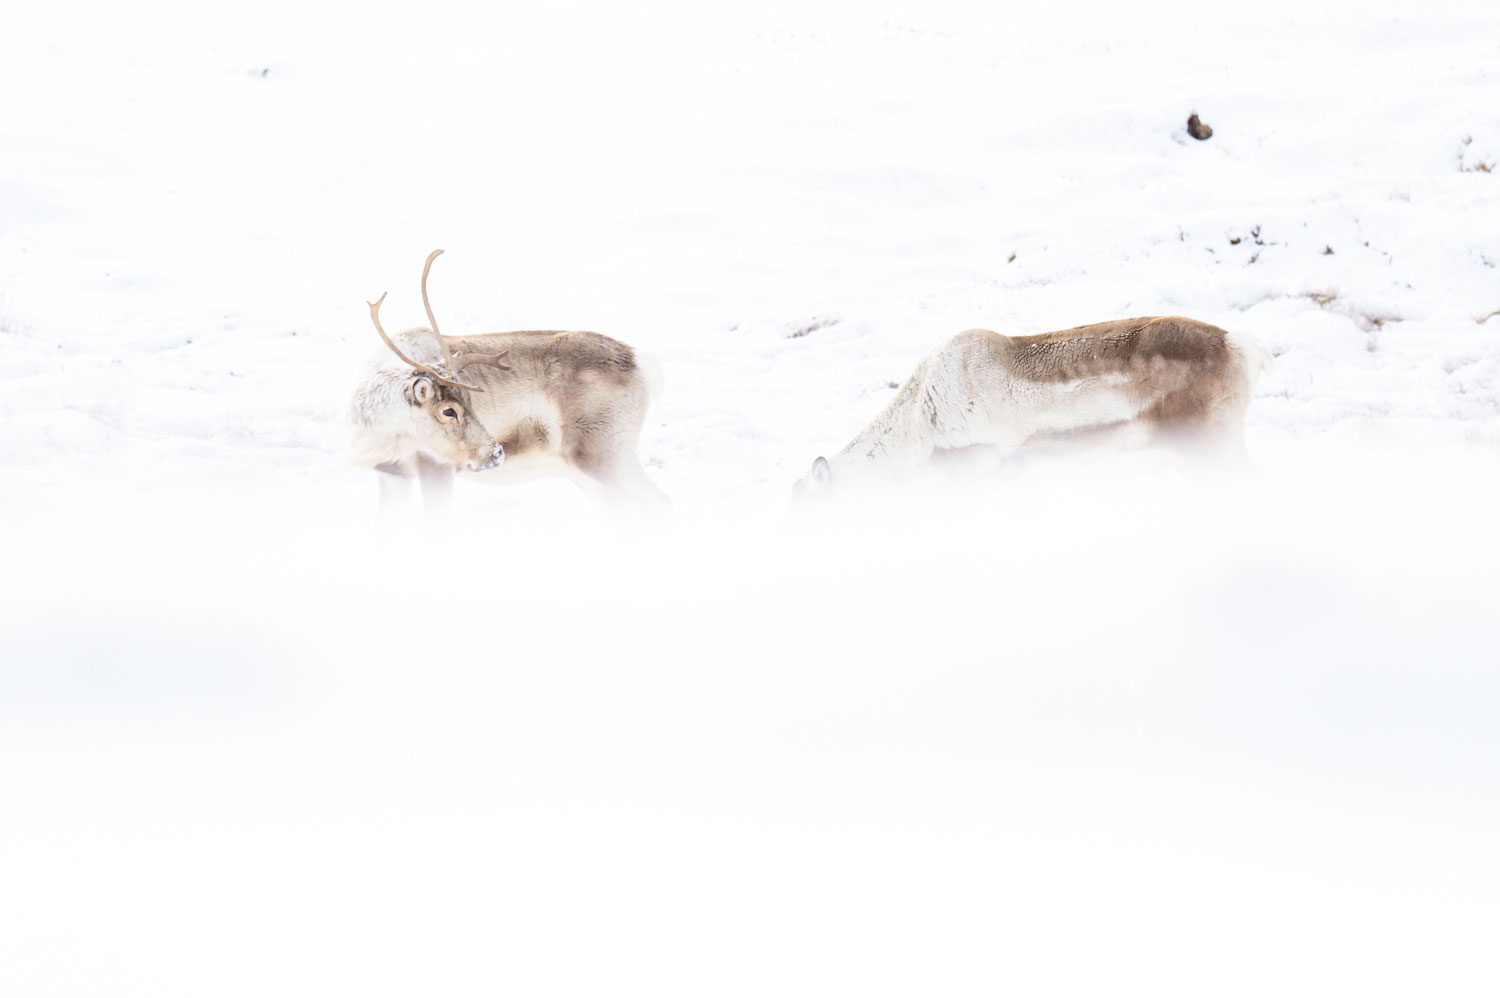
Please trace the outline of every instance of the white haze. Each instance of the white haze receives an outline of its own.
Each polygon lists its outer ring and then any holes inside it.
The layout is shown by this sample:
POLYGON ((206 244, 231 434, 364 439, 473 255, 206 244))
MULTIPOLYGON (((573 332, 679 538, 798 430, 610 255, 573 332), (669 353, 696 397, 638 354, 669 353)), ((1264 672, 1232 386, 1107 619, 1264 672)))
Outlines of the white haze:
POLYGON ((0 625, 0 995, 1493 995, 1500 919, 1500 625, 1497 621, 1500 337, 1500 14, 1483 4, 1264 5, 1222 12, 1175 4, 1014 14, 949 4, 765 5, 713 15, 691 8, 268 5, 218 12, 158 4, 110 10, 67 4, 6 14, 0 29, 0 625), (1044 456, 995 477, 942 474, 885 498, 790 511, 790 487, 816 455, 840 448, 936 341, 968 326, 1022 332, 1169 311, 1254 334, 1276 354, 1248 414, 1254 480, 1209 487, 1155 457, 1044 456), (675 508, 660 524, 616 522, 560 481, 493 490, 463 479, 449 524, 374 531, 375 484, 342 463, 348 384, 374 339, 363 303, 387 289, 391 325, 419 323, 420 260, 438 245, 433 304, 446 330, 591 327, 649 349, 667 372, 641 451, 675 508), (1216 128, 1205 144, 1181 131, 1190 110, 1216 128))

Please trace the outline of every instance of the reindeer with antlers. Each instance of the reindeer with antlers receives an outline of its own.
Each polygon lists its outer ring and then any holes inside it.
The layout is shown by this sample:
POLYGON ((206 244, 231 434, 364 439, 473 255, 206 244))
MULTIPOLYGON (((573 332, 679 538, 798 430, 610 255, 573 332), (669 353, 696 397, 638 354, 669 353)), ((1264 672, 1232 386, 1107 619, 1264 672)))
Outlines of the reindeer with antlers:
POLYGON ((447 506, 455 471, 465 468, 514 481, 547 473, 562 473, 601 500, 615 505, 655 507, 666 499, 644 472, 637 455, 638 440, 654 387, 632 347, 598 333, 570 331, 523 331, 448 337, 439 332, 425 285, 433 262, 442 249, 427 256, 420 287, 429 325, 389 337, 381 325, 378 313, 386 295, 369 304, 372 323, 390 353, 380 352, 351 402, 354 460, 379 472, 382 515, 403 499, 413 478, 419 480, 428 513, 441 513, 447 506))

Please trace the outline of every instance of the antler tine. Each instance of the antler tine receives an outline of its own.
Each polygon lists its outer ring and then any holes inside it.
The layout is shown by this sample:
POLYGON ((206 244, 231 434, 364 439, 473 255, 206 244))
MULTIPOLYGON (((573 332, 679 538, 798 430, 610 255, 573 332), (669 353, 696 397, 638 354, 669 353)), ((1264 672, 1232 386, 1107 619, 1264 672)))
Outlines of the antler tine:
POLYGON ((387 294, 383 293, 377 301, 368 303, 372 320, 379 335, 386 345, 403 361, 419 372, 426 374, 443 384, 475 391, 484 391, 481 386, 470 384, 451 378, 429 366, 413 360, 400 350, 383 329, 378 316, 379 310, 387 294))
POLYGON ((379 310, 388 294, 384 291, 378 300, 368 303, 373 324, 384 343, 403 361, 414 368, 435 377, 442 377, 428 366, 411 359, 401 351, 383 329, 378 316, 379 310))
POLYGON ((440 332, 430 305, 427 289, 427 280, 433 261, 445 251, 439 248, 431 252, 425 262, 421 282, 421 290, 424 305, 433 337, 437 340, 442 350, 444 359, 444 366, 451 369, 453 364, 450 347, 446 338, 440 332))
POLYGON ((504 370, 511 370, 511 366, 500 361, 511 352, 508 348, 497 353, 491 354, 460 354, 454 359, 455 371, 459 372, 472 365, 482 365, 491 366, 504 370))

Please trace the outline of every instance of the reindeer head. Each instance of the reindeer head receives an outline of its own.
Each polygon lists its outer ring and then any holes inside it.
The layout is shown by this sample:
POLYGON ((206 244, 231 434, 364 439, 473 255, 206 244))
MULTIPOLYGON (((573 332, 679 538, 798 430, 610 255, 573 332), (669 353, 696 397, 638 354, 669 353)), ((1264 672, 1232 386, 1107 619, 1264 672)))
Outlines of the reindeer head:
POLYGON ((440 383, 431 374, 419 373, 407 381, 402 392, 403 399, 409 408, 407 413, 418 432, 422 450, 432 456, 460 468, 478 472, 488 470, 500 464, 505 456, 503 447, 473 414, 463 390, 440 383))
POLYGON ((481 472, 497 466, 504 459, 503 447, 473 414, 468 393, 485 391, 481 384, 461 378, 465 369, 479 364, 509 371, 509 366, 500 361, 509 350, 491 354, 454 352, 450 339, 440 334, 428 300, 426 282, 433 260, 444 251, 436 250, 426 259, 421 282, 423 302, 431 327, 417 332, 430 336, 436 344, 442 359, 430 365, 409 358, 384 331, 379 319, 379 309, 386 295, 369 304, 372 321, 383 342, 413 371, 401 389, 402 411, 397 417, 398 435, 422 452, 460 468, 481 472))

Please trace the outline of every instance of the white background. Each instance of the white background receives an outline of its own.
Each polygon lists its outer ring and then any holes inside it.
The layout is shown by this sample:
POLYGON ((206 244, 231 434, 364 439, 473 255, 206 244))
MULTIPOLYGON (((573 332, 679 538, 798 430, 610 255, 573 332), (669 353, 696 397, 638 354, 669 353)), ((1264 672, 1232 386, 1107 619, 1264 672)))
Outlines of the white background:
POLYGON ((1500 411, 1500 19, 1489 3, 1061 6, 1021 13, 951 4, 688 6, 265 3, 229 9, 32 4, 0 18, 0 989, 12 995, 1494 994, 1500 893, 1500 752, 1495 513, 1500 411), (1148 463, 1078 477, 1063 460, 970 488, 792 518, 789 485, 872 417, 926 350, 964 327, 1023 333, 1159 312, 1186 314, 1258 337, 1275 356, 1247 416, 1259 481, 1207 493, 1148 463), (420 261, 440 246, 431 292, 444 331, 593 328, 650 351, 667 373, 641 442, 648 472, 675 501, 670 521, 645 528, 606 519, 563 481, 496 490, 461 481, 453 523, 375 535, 372 477, 343 465, 348 390, 375 338, 364 303, 388 290, 388 328, 420 323, 420 261), (1182 127, 1195 110, 1216 132, 1198 143, 1182 127))

